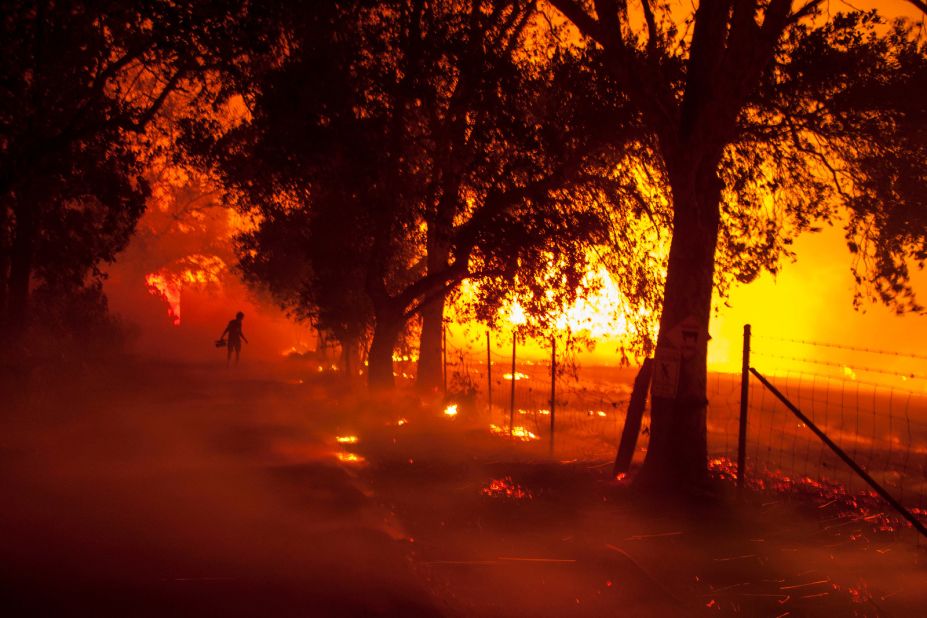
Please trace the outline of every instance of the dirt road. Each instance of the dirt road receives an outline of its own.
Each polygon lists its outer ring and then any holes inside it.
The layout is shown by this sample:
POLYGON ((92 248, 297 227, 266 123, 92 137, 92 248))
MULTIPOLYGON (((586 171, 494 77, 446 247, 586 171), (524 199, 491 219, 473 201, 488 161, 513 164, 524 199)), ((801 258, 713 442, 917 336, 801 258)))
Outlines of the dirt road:
POLYGON ((697 508, 645 500, 607 478, 602 462, 550 458, 542 443, 517 443, 490 433, 479 417, 442 415, 442 403, 405 396, 374 402, 361 396, 361 388, 341 386, 291 363, 228 371, 224 368, 128 363, 76 379, 51 372, 24 377, 3 415, 0 445, 0 602, 11 616, 430 616, 434 615, 537 616, 821 615, 907 615, 927 605, 927 577, 921 553, 909 546, 854 542, 801 519, 789 507, 770 505, 733 510, 715 500, 697 508))

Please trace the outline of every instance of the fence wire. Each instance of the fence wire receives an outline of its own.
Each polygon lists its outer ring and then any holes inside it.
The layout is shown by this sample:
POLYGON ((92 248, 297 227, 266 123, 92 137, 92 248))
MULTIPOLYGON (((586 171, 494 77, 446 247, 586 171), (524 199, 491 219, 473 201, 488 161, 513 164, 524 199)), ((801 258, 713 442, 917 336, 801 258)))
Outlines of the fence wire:
MULTIPOLYGON (((927 356, 803 340, 756 336, 751 347, 751 364, 892 495, 917 516, 927 521, 927 391, 927 356)), ((637 368, 579 366, 558 354, 555 405, 551 406, 551 361, 522 358, 522 350, 516 347, 515 369, 512 373, 511 335, 494 335, 487 360, 486 340, 477 338, 463 345, 447 345, 448 391, 497 430, 508 431, 510 415, 517 433, 527 440, 549 440, 551 409, 555 409, 557 458, 610 462, 617 448, 637 368)), ((869 487, 770 392, 751 376, 749 388, 746 463, 746 476, 753 489, 816 498, 822 508, 835 504, 889 532, 899 527, 898 520, 869 487)), ((708 373, 708 444, 711 469, 722 476, 733 477, 737 458, 740 405, 741 374, 708 373)), ((635 455, 636 464, 642 461, 648 445, 649 406, 635 455)), ((413 379, 414 363, 399 362, 396 369, 399 379, 413 379)))
MULTIPOLYGON (((927 393, 923 392, 924 356, 810 341, 757 337, 752 340, 751 364, 868 474, 921 521, 927 522, 927 393)), ((864 481, 755 378, 751 377, 748 411, 747 476, 758 487, 819 497, 824 505, 847 504, 883 532, 893 532, 907 527, 864 481)), ((723 457, 736 458, 729 448, 723 457)))

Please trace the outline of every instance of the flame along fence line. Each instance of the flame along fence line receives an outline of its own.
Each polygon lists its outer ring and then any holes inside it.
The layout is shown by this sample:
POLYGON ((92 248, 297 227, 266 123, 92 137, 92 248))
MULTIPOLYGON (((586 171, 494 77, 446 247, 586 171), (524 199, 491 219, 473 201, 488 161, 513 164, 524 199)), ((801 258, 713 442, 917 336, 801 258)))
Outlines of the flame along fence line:
MULTIPOLYGON (((753 335, 751 350, 752 365, 820 430, 922 523, 927 520, 927 356, 823 342, 753 335)), ((748 373, 747 421, 745 439, 745 477, 752 490, 815 498, 822 508, 844 508, 887 532, 906 527, 876 492, 755 377, 748 373)), ((451 392, 468 394, 471 406, 481 414, 489 410, 492 424, 508 429, 514 379, 514 423, 523 439, 551 439, 551 362, 516 359, 513 377, 511 354, 492 347, 480 349, 477 343, 466 346, 447 346, 446 371, 451 392)), ((636 368, 621 370, 611 367, 575 367, 568 363, 556 373, 555 423, 557 438, 557 457, 611 461, 619 441, 636 368)), ((708 431, 710 464, 717 474, 735 480, 737 470, 741 405, 742 375, 711 372, 708 377, 708 431)), ((634 459, 639 463, 647 450, 647 416, 634 459)), ((843 519, 833 525, 847 525, 843 519)))

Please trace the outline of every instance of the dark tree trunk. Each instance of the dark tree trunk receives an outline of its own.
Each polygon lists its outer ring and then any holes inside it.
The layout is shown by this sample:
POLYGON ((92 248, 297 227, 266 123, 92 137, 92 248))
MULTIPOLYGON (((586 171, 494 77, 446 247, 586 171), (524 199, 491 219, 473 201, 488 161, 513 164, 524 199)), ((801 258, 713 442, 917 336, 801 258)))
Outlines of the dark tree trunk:
POLYGON ((26 322, 28 307, 30 282, 32 271, 32 264, 35 227, 34 214, 28 206, 15 209, 15 225, 10 256, 9 277, 6 317, 6 326, 13 337, 19 336, 22 332, 26 322))
POLYGON ((9 285, 10 247, 9 227, 10 219, 7 206, 4 204, 0 204, 0 333, 3 332, 4 324, 7 314, 7 301, 9 285))
POLYGON ((405 320, 401 310, 390 307, 376 311, 374 331, 368 357, 368 385, 371 390, 392 390, 395 386, 393 371, 393 353, 399 336, 405 324, 405 320))
POLYGON ((442 295, 421 309, 422 322, 416 383, 421 390, 432 390, 440 388, 443 382, 442 348, 443 330, 443 313, 446 299, 442 295))
MULTIPOLYGON (((422 308, 420 312, 422 318, 416 384, 421 390, 433 390, 442 386, 443 382, 442 344, 444 327, 443 316, 445 305, 445 295, 441 294, 422 308)), ((452 222, 446 217, 436 223, 431 224, 428 229, 427 248, 427 271, 429 275, 441 272, 447 268, 450 252, 449 234, 452 222)))
POLYGON ((646 358, 643 363, 635 379, 627 411, 625 422, 612 472, 613 476, 626 473, 629 471, 640 430, 653 370, 653 358, 646 358))
POLYGON ((341 351, 340 364, 343 375, 348 378, 356 377, 359 369, 361 365, 359 340, 355 337, 345 337, 339 341, 341 351))
POLYGON ((670 173, 674 205, 674 226, 651 390, 651 431, 649 448, 637 483, 649 487, 675 490, 702 487, 707 479, 707 338, 713 288, 714 261, 719 229, 719 211, 721 184, 717 177, 716 164, 712 162, 670 173), (695 330, 695 337, 681 342, 680 327, 688 323, 690 335, 695 330))

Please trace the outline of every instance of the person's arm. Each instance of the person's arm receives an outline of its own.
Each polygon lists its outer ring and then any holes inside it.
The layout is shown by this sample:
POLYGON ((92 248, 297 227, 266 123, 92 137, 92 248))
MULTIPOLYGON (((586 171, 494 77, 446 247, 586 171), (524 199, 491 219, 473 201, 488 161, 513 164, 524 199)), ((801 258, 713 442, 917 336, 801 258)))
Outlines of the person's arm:
POLYGON ((249 343, 242 330, 240 333, 241 338, 245 343, 249 343))
POLYGON ((227 326, 220 336, 220 340, 224 339, 226 335, 229 331, 229 326, 227 326))

